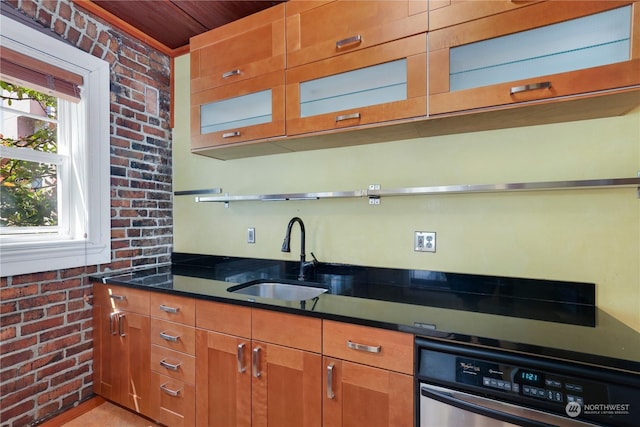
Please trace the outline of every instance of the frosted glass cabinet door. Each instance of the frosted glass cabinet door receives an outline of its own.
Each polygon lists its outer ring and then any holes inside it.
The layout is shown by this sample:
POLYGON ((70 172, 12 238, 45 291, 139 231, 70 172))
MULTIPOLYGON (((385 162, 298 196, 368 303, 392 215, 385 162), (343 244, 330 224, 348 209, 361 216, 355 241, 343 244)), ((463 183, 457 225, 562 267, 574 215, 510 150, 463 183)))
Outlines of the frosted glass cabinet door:
POLYGON ((290 135, 369 124, 411 117, 426 115, 426 33, 417 35, 363 50, 287 70, 287 134, 290 135))
POLYGON ((280 70, 268 75, 191 94, 191 143, 192 149, 204 148, 254 140, 284 135, 284 75, 280 70))
POLYGON ((635 85, 640 81, 640 49, 636 46, 638 27, 638 2, 548 1, 430 33, 429 46, 430 69, 429 88, 429 113, 434 114, 608 90, 635 85))

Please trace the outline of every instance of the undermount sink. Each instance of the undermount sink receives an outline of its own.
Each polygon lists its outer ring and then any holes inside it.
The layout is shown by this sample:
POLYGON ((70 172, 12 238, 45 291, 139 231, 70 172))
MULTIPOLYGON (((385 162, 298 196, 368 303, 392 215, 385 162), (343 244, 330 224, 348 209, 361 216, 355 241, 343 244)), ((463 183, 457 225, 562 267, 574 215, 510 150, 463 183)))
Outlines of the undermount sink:
POLYGON ((258 297, 267 298, 290 301, 301 301, 313 299, 328 291, 329 287, 324 287, 320 284, 281 280, 256 280, 250 282, 234 286, 227 289, 229 292, 248 295, 258 297))

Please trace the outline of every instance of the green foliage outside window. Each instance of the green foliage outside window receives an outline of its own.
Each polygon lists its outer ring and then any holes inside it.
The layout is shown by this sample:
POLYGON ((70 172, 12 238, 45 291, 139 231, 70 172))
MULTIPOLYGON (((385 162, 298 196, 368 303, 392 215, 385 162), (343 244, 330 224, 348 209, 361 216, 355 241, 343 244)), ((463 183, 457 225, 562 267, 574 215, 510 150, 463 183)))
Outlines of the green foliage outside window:
MULTIPOLYGON (((9 158, 1 158, 0 163, 0 227, 23 227, 54 226, 58 224, 57 210, 57 170, 55 164, 35 162, 9 158)), ((34 120, 32 128, 33 132, 28 135, 19 135, 16 139, 0 134, 1 144, 6 147, 29 148, 40 152, 57 153, 57 131, 56 124, 43 120, 34 120)), ((0 81, 3 104, 10 106, 14 101, 27 100, 35 100, 50 118, 57 105, 57 98, 28 88, 16 86, 4 81, 0 81)))

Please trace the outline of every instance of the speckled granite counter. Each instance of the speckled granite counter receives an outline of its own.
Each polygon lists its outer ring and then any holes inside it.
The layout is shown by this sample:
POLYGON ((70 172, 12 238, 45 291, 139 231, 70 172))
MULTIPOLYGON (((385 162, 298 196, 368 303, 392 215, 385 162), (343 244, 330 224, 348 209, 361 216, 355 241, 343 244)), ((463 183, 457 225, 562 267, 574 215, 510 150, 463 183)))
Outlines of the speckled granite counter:
POLYGON ((596 307, 594 303, 595 285, 413 270, 405 270, 339 265, 321 265, 308 280, 325 284, 331 290, 301 307, 300 302, 255 297, 229 292, 228 287, 258 279, 296 279, 298 264, 284 261, 174 254, 174 264, 170 267, 92 278, 105 284, 115 284, 269 309, 402 331, 422 336, 557 358, 640 373, 640 334, 596 307))

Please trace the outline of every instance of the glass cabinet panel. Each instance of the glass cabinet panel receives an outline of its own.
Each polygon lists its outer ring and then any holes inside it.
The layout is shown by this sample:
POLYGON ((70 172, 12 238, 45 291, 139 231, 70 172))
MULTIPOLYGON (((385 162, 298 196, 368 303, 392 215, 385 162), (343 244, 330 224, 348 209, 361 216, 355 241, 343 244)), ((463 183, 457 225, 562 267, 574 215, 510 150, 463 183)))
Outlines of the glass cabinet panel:
POLYGON ((492 85, 504 82, 520 80, 538 76, 567 72, 630 60, 631 42, 631 5, 608 11, 522 32, 455 47, 450 49, 450 91, 454 91, 492 85))
POLYGON ((398 101, 407 99, 407 59, 402 59, 308 81, 300 83, 300 117, 306 117, 338 111, 375 105, 398 101))
POLYGON ((268 123, 272 121, 272 92, 270 88, 262 91, 209 103, 201 106, 201 134, 205 134, 215 132, 236 128, 242 128, 254 125, 268 123))

